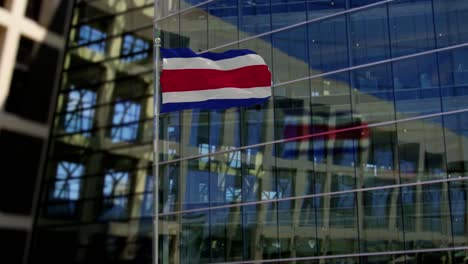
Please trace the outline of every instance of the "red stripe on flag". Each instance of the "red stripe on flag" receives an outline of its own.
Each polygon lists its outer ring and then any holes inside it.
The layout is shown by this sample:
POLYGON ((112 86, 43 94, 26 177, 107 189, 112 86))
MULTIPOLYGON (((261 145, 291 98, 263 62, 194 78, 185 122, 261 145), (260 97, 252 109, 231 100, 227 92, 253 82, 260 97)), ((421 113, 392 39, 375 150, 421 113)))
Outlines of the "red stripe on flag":
POLYGON ((162 92, 177 92, 215 89, 228 87, 241 88, 265 87, 271 85, 271 74, 266 65, 255 65, 232 70, 225 71, 206 69, 195 69, 173 70, 163 70, 160 79, 162 92))

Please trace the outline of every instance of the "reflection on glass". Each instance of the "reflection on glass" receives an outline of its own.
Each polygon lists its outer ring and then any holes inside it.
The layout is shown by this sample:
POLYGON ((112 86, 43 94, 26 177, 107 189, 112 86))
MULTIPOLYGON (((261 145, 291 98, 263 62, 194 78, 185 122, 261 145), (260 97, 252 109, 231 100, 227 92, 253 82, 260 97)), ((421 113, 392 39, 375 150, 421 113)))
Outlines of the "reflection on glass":
MULTIPOLYGON (((468 6, 463 0, 406 0, 385 2, 380 0, 323 0, 317 1, 247 0, 185 1, 160 1, 163 19, 156 18, 165 48, 188 47, 197 52, 244 48, 253 50, 264 58, 273 75, 273 98, 262 105, 218 111, 189 110, 160 116, 160 158, 164 163, 159 166, 160 263, 221 263, 327 256, 320 260, 284 260, 289 263, 463 263, 467 252, 415 252, 393 255, 388 252, 467 246, 467 181, 460 177, 467 177, 468 115, 463 113, 420 119, 419 115, 466 108, 468 85, 468 48, 459 48, 433 52, 433 48, 465 43, 468 35, 463 17, 468 6), (311 135, 308 139, 249 147, 271 141, 311 135), (295 27, 283 28, 306 20, 310 22, 295 27), (354 254, 348 258, 335 257, 341 254, 354 254), (410 116, 412 121, 400 122, 410 116)), ((66 50, 56 120, 47 160, 47 176, 42 184, 46 191, 41 200, 33 247, 34 262, 133 263, 152 263, 153 178, 152 173, 152 50, 149 40, 153 39, 153 2, 136 1, 80 1, 75 7, 74 27, 70 32, 71 46, 66 50)))
POLYGON ((435 47, 434 29, 433 25, 432 0, 411 0, 407 1, 397 1, 389 4, 388 13, 389 11, 389 16, 390 32, 392 44, 392 55, 395 57, 423 51, 431 49, 435 47))
POLYGON ((89 130, 92 128, 94 119, 94 113, 95 111, 93 107, 96 103, 96 92, 91 90, 83 89, 72 90, 68 94, 68 99, 66 107, 67 112, 64 117, 64 122, 63 126, 65 131, 72 133, 77 132, 81 132, 85 136, 90 136, 89 130))
POLYGON ((208 4, 208 40, 209 48, 213 48, 221 45, 233 42, 237 40, 238 32, 237 26, 238 24, 238 0, 218 0, 212 2, 208 4))
POLYGON ((123 60, 126 62, 132 62, 140 60, 142 60, 148 57, 149 53, 148 52, 150 46, 149 42, 135 36, 128 34, 123 37, 123 40, 121 52, 122 56, 124 56, 123 60))
POLYGON ((80 199, 81 195, 80 196, 82 180, 81 177, 84 173, 85 168, 82 164, 64 161, 57 163, 57 168, 55 176, 55 180, 50 195, 49 202, 58 202, 60 203, 49 207, 47 213, 51 216, 72 216, 76 213, 77 205, 76 201, 80 199))
POLYGON ((140 115, 140 105, 134 102, 128 101, 118 101, 114 106, 114 113, 112 121, 111 137, 113 142, 129 141, 133 141, 137 139, 138 127, 139 126, 138 122, 140 115))
POLYGON ((390 54, 389 44, 388 21, 386 17, 387 11, 385 6, 383 7, 377 7, 350 14, 350 42, 352 59, 353 65, 357 65, 367 63, 373 61, 383 60, 389 58, 390 54))
POLYGON ((128 196, 130 184, 129 179, 129 173, 120 171, 108 171, 104 177, 103 195, 105 198, 103 202, 103 210, 99 218, 103 220, 124 218, 128 211, 128 196))
POLYGON ((79 27, 78 39, 77 43, 79 44, 77 45, 84 45, 95 52, 104 53, 106 48, 106 43, 104 40, 107 36, 108 35, 104 32, 96 28, 94 28, 88 25, 84 24, 79 27))
POLYGON ((461 19, 468 13, 468 5, 467 1, 457 0, 450 2, 442 0, 433 0, 433 5, 435 17, 434 18, 436 30, 437 41, 438 47, 443 47, 456 44, 466 42, 468 39, 467 22, 465 19, 461 19))

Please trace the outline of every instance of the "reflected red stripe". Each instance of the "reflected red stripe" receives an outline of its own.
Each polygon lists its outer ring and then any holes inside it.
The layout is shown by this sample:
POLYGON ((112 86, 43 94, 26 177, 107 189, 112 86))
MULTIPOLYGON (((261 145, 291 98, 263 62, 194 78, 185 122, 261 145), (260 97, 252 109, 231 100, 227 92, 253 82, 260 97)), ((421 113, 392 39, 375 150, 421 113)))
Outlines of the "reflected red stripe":
MULTIPOLYGON (((339 126, 335 127, 324 125, 307 125, 302 124, 298 125, 286 125, 284 129, 283 134, 285 139, 290 138, 306 135, 319 133, 323 133, 326 139, 366 139, 370 137, 370 129, 367 124, 363 124, 352 126, 339 126)), ((307 140, 310 138, 298 139, 301 140, 307 140)))

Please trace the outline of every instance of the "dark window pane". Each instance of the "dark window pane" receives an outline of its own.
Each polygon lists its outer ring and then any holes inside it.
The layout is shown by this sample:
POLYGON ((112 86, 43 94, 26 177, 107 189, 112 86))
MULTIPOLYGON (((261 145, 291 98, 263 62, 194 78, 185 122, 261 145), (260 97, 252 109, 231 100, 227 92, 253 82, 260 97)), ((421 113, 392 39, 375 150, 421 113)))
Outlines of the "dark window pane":
POLYGON ((16 214, 21 214, 30 215, 35 189, 34 188, 39 167, 40 156, 42 151, 42 140, 7 131, 8 130, 0 130, 0 139, 2 162, 2 177, 3 181, 0 185, 0 211, 16 214))

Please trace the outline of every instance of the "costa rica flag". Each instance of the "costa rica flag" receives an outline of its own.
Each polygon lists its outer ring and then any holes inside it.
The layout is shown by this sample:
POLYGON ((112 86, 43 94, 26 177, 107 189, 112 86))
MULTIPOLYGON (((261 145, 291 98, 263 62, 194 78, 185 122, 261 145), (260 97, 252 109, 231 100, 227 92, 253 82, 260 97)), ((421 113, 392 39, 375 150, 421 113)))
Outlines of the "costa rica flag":
POLYGON ((187 48, 167 49, 161 48, 162 62, 162 70, 160 79, 162 98, 161 113, 191 109, 211 110, 254 105, 263 103, 271 97, 271 74, 263 58, 254 52, 246 49, 232 50, 221 53, 209 52, 198 54, 187 48))

